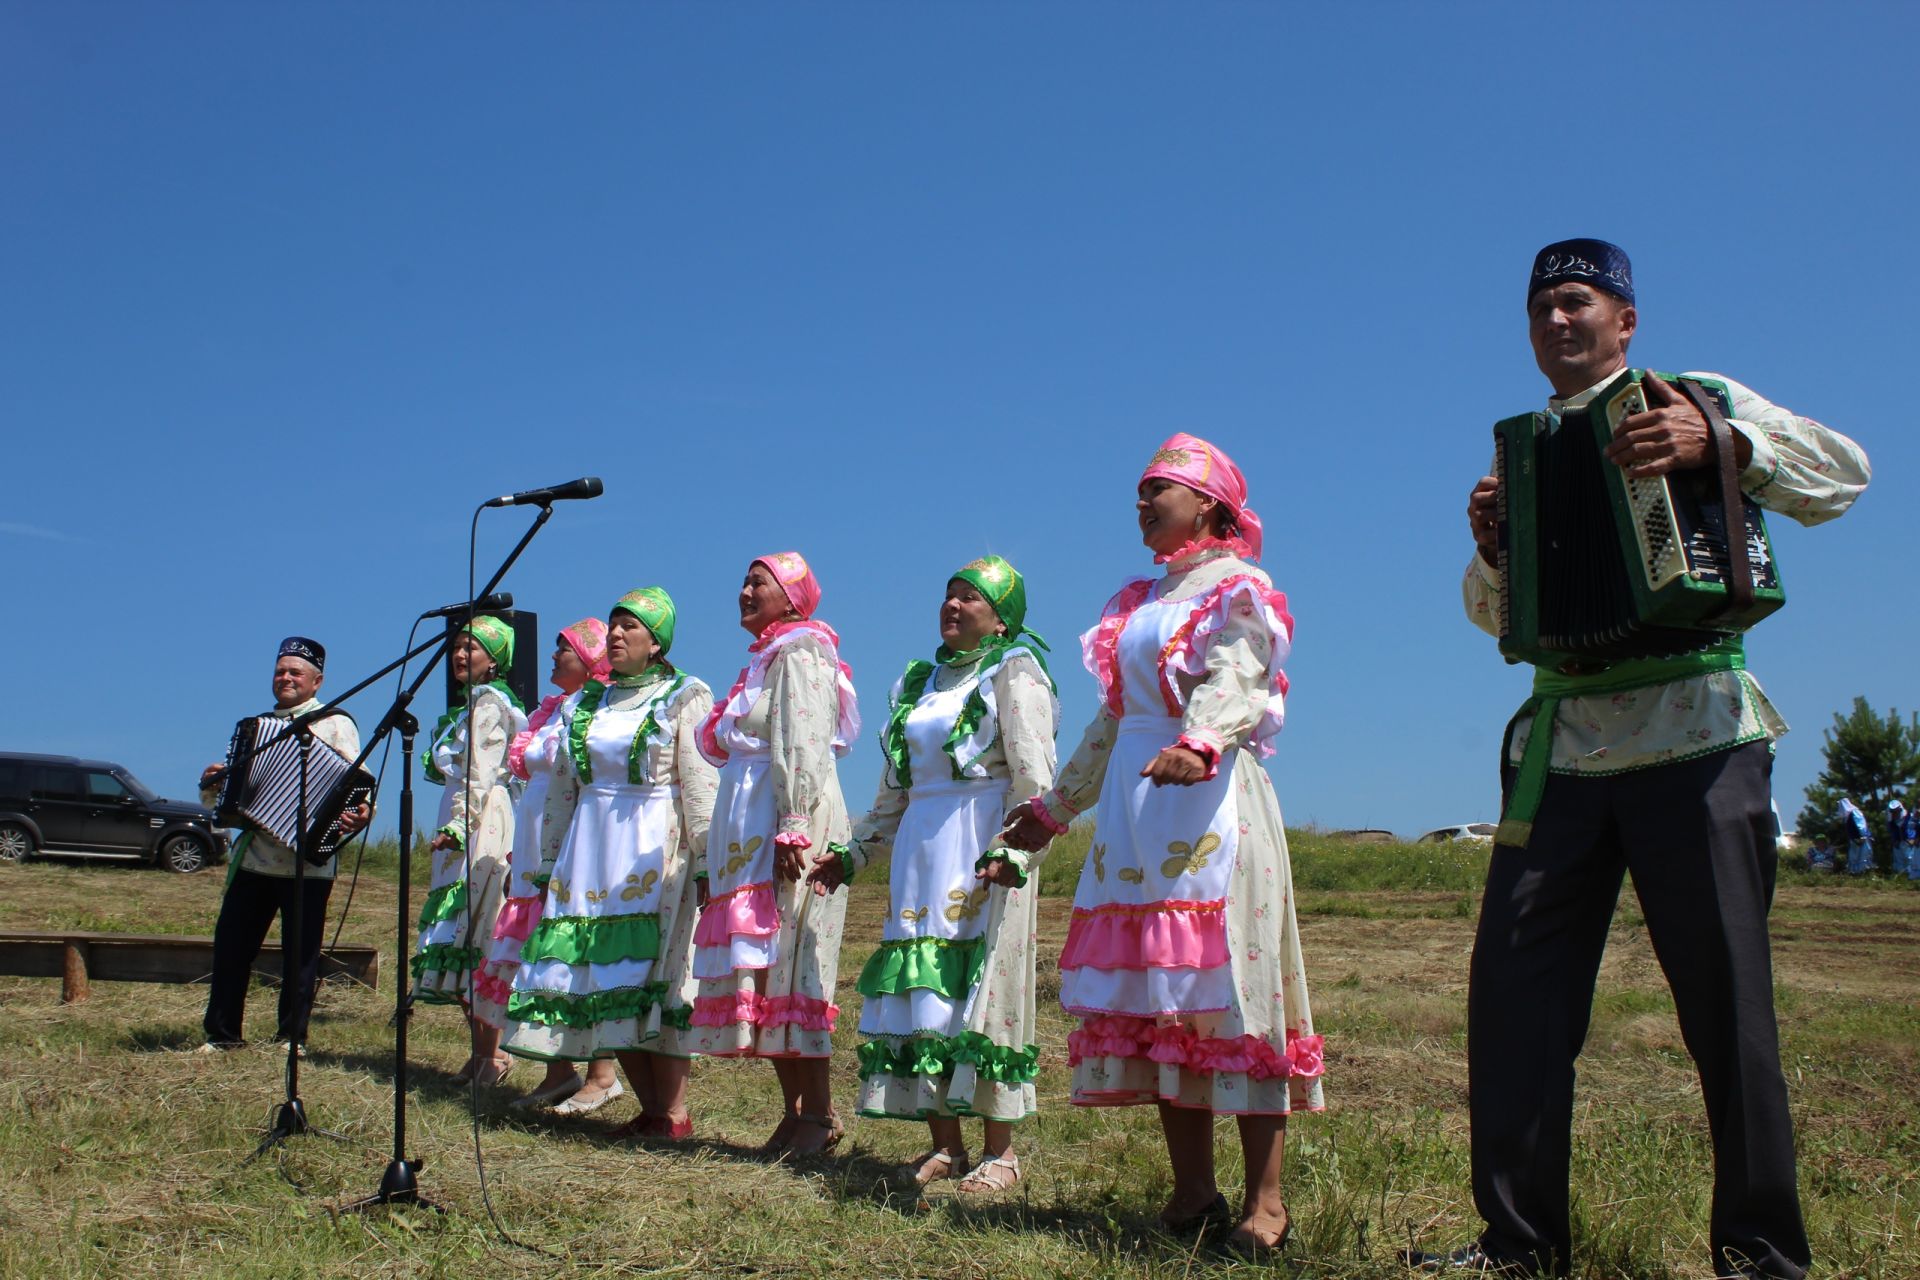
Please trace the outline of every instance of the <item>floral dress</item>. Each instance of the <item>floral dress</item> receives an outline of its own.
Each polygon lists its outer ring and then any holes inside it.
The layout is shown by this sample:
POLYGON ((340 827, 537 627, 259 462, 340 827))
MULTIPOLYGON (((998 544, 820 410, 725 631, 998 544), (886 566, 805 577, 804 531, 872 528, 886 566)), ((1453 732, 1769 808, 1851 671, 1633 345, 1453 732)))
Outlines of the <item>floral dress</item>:
POLYGON ((716 775, 694 747, 695 737, 713 702, 709 688, 695 678, 662 666, 632 684, 590 682, 562 705, 545 822, 566 833, 556 855, 535 873, 546 885, 542 914, 522 950, 507 1008, 511 1028, 503 1046, 511 1054, 534 1059, 584 1061, 636 1048, 685 1056, 680 1037, 692 1012, 688 965, 693 916, 693 863, 707 836, 716 775))
MULTIPOLYGON (((554 718, 566 694, 548 695, 528 718, 528 727, 513 738, 508 751, 508 770, 524 784, 515 808, 515 829, 503 902, 496 918, 490 951, 474 978, 475 1012, 493 1025, 505 1029, 507 1003, 523 945, 541 917, 544 897, 543 863, 550 863, 565 832, 564 825, 552 830, 545 821, 546 804, 565 723, 554 718)), ((575 785, 570 774, 562 778, 561 786, 575 785)))
POLYGON ((1164 1103, 1234 1114, 1274 1114, 1321 1109, 1322 1040, 1313 1032, 1284 831, 1271 783, 1256 757, 1280 729, 1292 619, 1264 573, 1242 559, 1238 542, 1208 539, 1172 557, 1164 578, 1129 581, 1108 603, 1100 623, 1082 637, 1083 659, 1101 685, 1103 707, 1053 790, 1038 801, 1056 829, 1097 800, 1095 828, 1060 962, 1063 1006, 1082 1023, 1068 1038, 1076 1105, 1164 1103), (1206 779, 1192 786, 1155 785, 1140 772, 1163 748, 1177 743, 1194 749, 1210 762, 1206 779))
POLYGON ((889 759, 873 809, 855 828, 849 859, 856 869, 891 851, 890 900, 882 941, 861 974, 860 1114, 884 1118, 974 1115, 1014 1122, 1034 1113, 1037 1060, 1035 995, 1036 887, 1027 882, 1040 857, 1002 848, 997 837, 1009 811, 1044 791, 1053 781, 1058 710, 1050 680, 1036 654, 1018 640, 955 666, 915 663, 892 689, 888 731, 882 735, 889 759), (1020 871, 1019 887, 989 886, 975 872, 992 857, 1006 858, 1020 871))
POLYGON ((749 664, 700 730, 701 751, 721 769, 710 838, 698 873, 707 877, 709 898, 696 928, 693 973, 698 985, 690 1036, 694 1052, 717 1056, 828 1057, 838 1008, 833 1002, 847 894, 816 895, 806 883, 778 881, 774 851, 780 845, 823 851, 848 840, 850 826, 835 767, 858 732, 859 720, 850 673, 838 658, 838 638, 825 624, 808 620, 775 625, 751 646, 749 664))
POLYGON ((490 941, 499 907, 515 828, 507 754, 511 739, 525 728, 526 717, 504 684, 472 686, 470 704, 452 709, 438 728, 423 765, 427 778, 445 786, 434 830, 456 837, 456 846, 433 852, 429 887, 418 922, 418 949, 411 963, 416 1002, 472 1004, 472 976, 483 957, 479 941, 490 941))

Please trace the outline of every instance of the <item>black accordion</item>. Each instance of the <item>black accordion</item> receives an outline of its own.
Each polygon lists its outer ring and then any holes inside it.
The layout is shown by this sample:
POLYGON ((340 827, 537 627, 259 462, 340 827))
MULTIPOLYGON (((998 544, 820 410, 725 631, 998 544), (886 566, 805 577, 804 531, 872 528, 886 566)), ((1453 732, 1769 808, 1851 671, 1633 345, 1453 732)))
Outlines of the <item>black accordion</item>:
POLYGON ((324 864, 348 838, 338 824, 344 810, 372 800, 375 779, 320 739, 309 735, 307 748, 306 831, 300 830, 300 776, 302 748, 300 737, 289 731, 287 720, 263 715, 238 721, 227 755, 225 775, 215 810, 216 825, 262 832, 289 848, 303 852, 310 864, 324 864), (302 835, 312 835, 317 838, 303 842, 302 835))
POLYGON ((1498 566, 1504 576, 1499 621, 1500 647, 1509 660, 1563 669, 1570 663, 1611 662, 1694 652, 1750 628, 1785 602, 1762 510, 1737 488, 1727 386, 1712 379, 1659 375, 1683 393, 1709 422, 1715 448, 1712 466, 1637 480, 1602 455, 1623 418, 1646 411, 1643 370, 1628 368, 1602 387, 1585 405, 1558 417, 1536 412, 1502 420, 1494 426, 1498 505, 1498 566))

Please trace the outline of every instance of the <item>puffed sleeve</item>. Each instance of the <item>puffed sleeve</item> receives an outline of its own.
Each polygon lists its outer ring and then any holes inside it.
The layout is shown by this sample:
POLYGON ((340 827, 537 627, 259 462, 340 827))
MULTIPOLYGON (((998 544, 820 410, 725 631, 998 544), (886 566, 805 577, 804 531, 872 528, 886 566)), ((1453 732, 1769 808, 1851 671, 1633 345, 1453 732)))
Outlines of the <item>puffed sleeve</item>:
POLYGON ((1052 787, 1038 796, 1037 803, 1043 820, 1056 834, 1064 832, 1073 818, 1094 805, 1099 798, 1108 760, 1116 738, 1117 722, 1103 706, 1088 726, 1078 747, 1058 775, 1052 787))
POLYGON ((1291 637, 1274 634, 1278 624, 1249 587, 1233 589, 1218 606, 1226 613, 1205 651, 1205 677, 1187 694, 1178 744, 1198 752, 1208 760, 1208 777, 1214 776, 1221 758, 1230 750, 1250 744, 1262 719, 1278 711, 1277 701, 1283 696, 1274 685, 1273 668, 1275 647, 1287 644, 1291 637))
POLYGON ((1728 424, 1746 436, 1753 448, 1749 464, 1740 477, 1741 488, 1761 506, 1808 526, 1840 517, 1865 489, 1872 475, 1868 458, 1858 444, 1839 432, 1773 404, 1745 386, 1719 374, 1698 374, 1725 382, 1730 393, 1732 411, 1728 424))
POLYGON ((506 761, 510 727, 506 704, 498 694, 476 696, 466 724, 467 738, 462 748, 468 766, 464 780, 450 779, 451 807, 449 821, 439 830, 454 837, 457 847, 465 848, 471 818, 479 814, 494 788, 506 785, 508 775, 506 761))
POLYGON ((698 749, 697 732, 712 708, 714 699, 710 689, 698 685, 680 698, 675 716, 674 749, 674 770, 679 786, 679 803, 683 838, 690 853, 693 873, 696 877, 706 875, 706 845, 717 791, 718 773, 698 749))
MULTIPOLYGON (((1057 702, 1050 683, 1034 658, 1017 653, 995 672, 992 681, 997 714, 999 743, 1006 760, 1009 782, 1007 814, 1053 786, 1056 763, 1057 702)), ((1008 848, 997 834, 976 864, 1003 857, 1015 867, 1021 886, 1044 859, 1051 844, 1033 853, 1008 848)))
POLYGON ((817 640, 805 639, 788 644, 774 658, 767 676, 771 773, 779 828, 775 843, 803 850, 812 846, 808 828, 812 809, 823 794, 835 768, 832 744, 838 713, 837 669, 828 651, 817 640))
POLYGON ((572 756, 572 717, 581 700, 580 693, 568 697, 555 709, 546 729, 551 737, 536 746, 529 761, 530 767, 544 767, 550 776, 541 817, 540 864, 533 880, 543 888, 551 875, 577 807, 581 785, 572 756))

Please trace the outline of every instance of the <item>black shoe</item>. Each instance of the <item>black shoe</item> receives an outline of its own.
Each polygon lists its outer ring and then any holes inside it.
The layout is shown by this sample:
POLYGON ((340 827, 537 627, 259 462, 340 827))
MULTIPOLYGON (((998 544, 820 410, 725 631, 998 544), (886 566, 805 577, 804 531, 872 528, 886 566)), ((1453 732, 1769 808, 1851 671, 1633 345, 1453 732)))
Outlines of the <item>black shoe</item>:
POLYGON ((1531 1277, 1537 1274, 1532 1267, 1521 1261, 1497 1258, 1486 1253, 1477 1242, 1449 1253, 1430 1253, 1411 1248, 1403 1253, 1401 1260, 1412 1269, 1435 1273, 1457 1274, 1467 1276, 1531 1277))

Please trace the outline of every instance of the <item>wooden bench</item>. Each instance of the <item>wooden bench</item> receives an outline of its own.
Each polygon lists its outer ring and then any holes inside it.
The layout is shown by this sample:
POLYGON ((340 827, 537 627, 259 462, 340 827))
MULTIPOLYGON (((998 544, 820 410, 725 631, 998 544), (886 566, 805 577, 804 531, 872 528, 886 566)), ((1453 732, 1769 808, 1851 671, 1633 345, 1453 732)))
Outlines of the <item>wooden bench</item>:
MULTIPOLYGON (((88 932, 34 932, 0 931, 0 976, 62 978, 62 1003, 76 1003, 88 999, 90 980, 191 983, 208 980, 213 966, 212 939, 199 937, 88 932)), ((344 975, 371 988, 378 985, 378 950, 368 946, 342 946, 321 951, 320 978, 344 975)), ((282 975, 282 949, 279 943, 266 942, 251 966, 254 973, 277 981, 282 975)))

